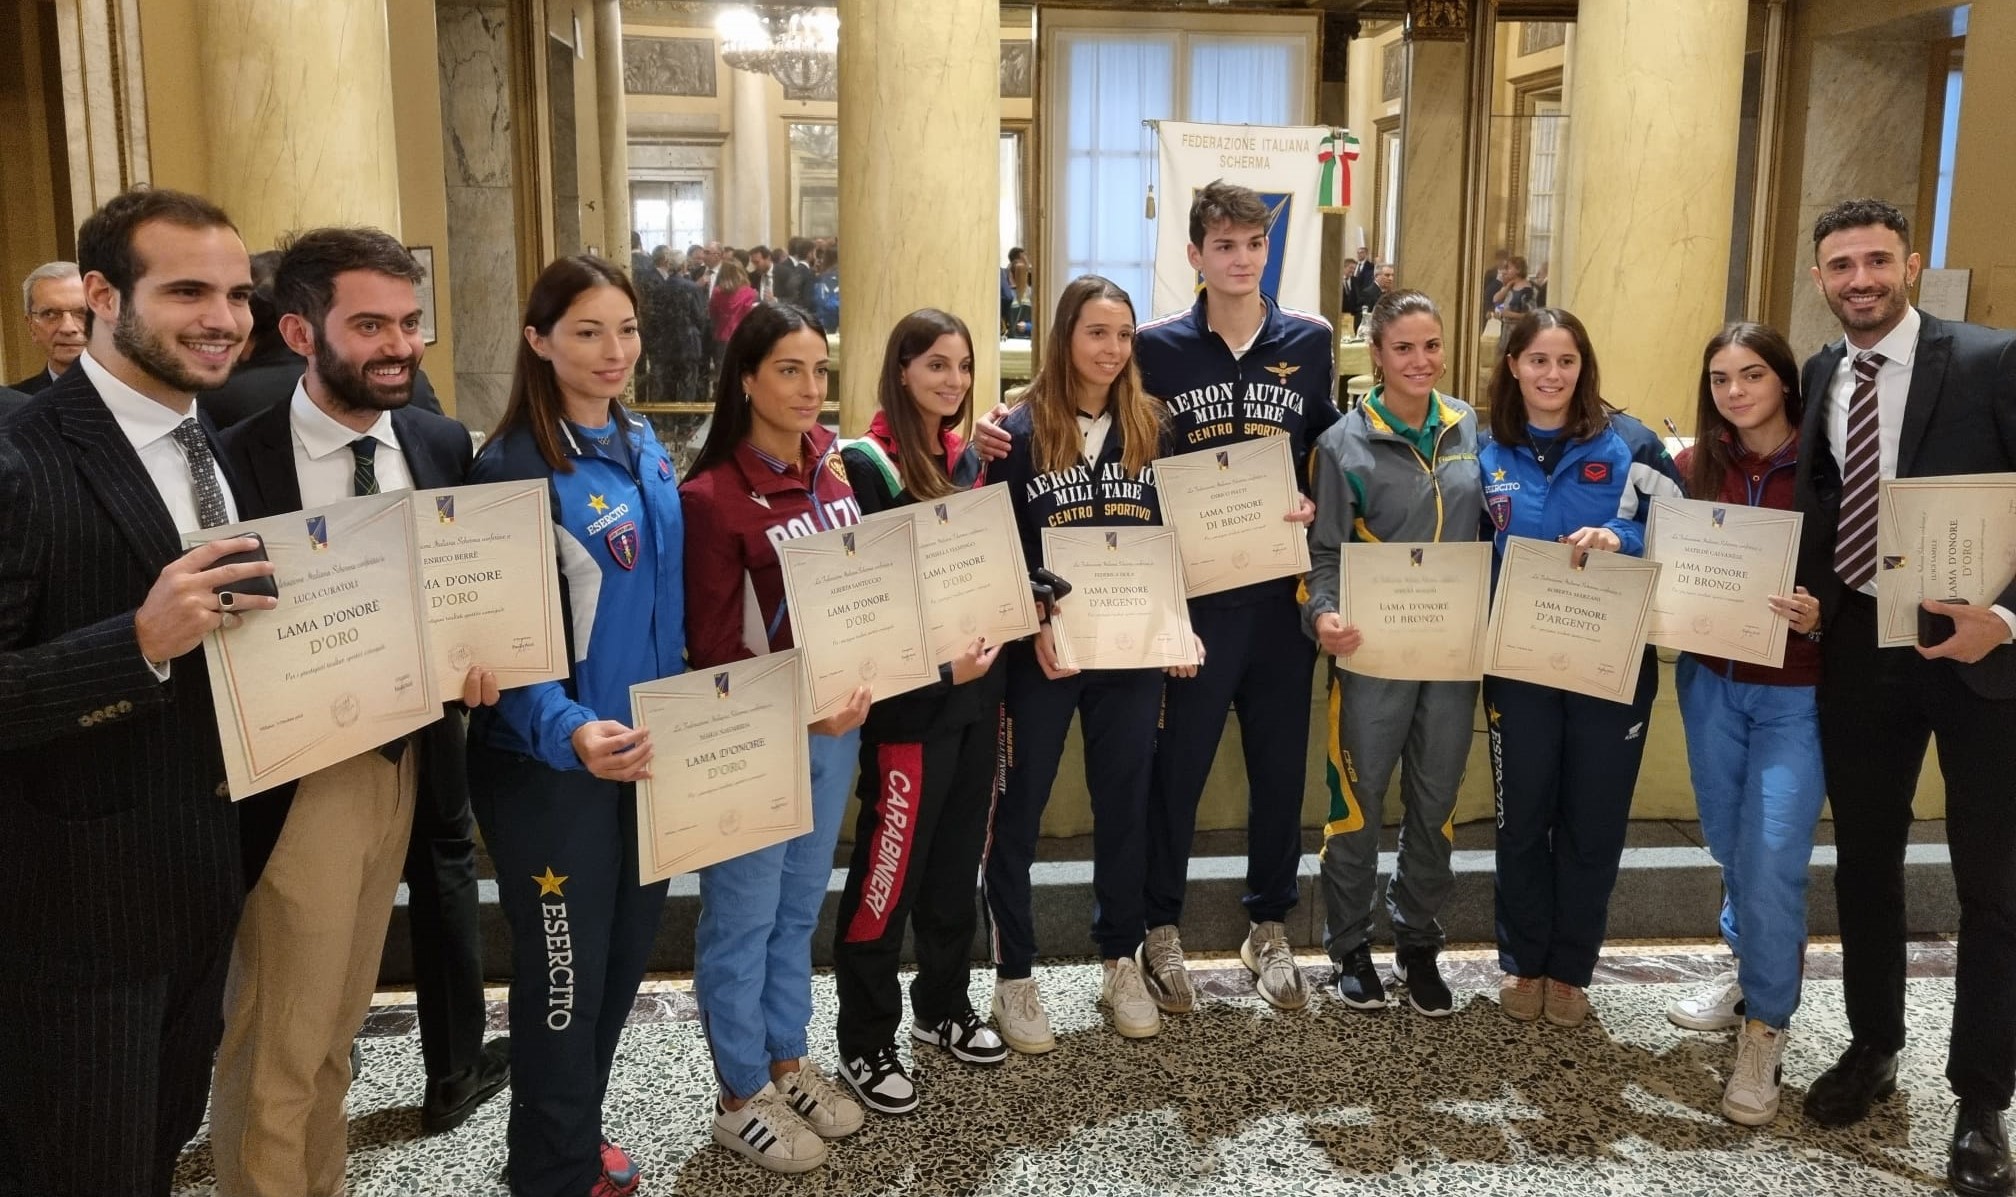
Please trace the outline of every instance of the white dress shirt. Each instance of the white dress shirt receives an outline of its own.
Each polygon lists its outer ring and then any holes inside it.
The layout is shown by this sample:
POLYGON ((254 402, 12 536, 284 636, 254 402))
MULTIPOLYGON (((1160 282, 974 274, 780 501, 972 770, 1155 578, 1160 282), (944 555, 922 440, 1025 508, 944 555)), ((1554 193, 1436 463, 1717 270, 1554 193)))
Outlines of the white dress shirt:
MULTIPOLYGON (((174 430, 196 413, 193 396, 187 409, 180 414, 124 384, 86 352, 77 360, 134 449, 161 498, 178 533, 193 532, 201 527, 187 453, 173 435, 174 430)), ((229 484, 213 458, 213 467, 225 504, 229 523, 240 519, 229 484)))
POLYGON ((375 423, 361 435, 322 411, 307 395, 304 382, 298 382, 291 400, 290 419, 295 468, 304 507, 317 507, 352 497, 355 457, 351 442, 367 436, 379 442, 373 460, 380 493, 413 488, 414 483, 397 438, 389 411, 380 413, 375 423))
MULTIPOLYGON (((1915 307, 1907 307, 1903 320, 1871 349, 1885 358, 1876 375, 1879 428, 1879 478, 1896 479, 1902 431, 1917 342, 1923 318, 1915 307)), ((1845 354, 1828 386, 1826 415, 1829 446, 1843 477, 1847 474, 1847 447, 1849 406, 1855 386, 1854 361, 1861 352, 1852 342, 1844 342, 1845 354)), ((2016 638, 2016 613, 1997 604, 1992 609, 2010 626, 2011 636, 2016 638)), ((1860 592, 1873 597, 1878 592, 1874 578, 1860 592)))
POLYGON ((1112 428, 1113 419, 1110 406, 1094 418, 1081 412, 1077 414, 1077 422, 1083 439, 1085 460, 1089 465, 1097 462, 1112 428))

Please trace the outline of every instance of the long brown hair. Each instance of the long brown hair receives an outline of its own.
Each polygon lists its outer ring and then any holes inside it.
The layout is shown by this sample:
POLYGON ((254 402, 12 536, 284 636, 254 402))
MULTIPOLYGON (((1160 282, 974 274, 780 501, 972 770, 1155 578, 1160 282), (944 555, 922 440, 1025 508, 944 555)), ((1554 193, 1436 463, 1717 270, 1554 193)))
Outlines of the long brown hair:
MULTIPOLYGON (((937 447, 925 433, 922 415, 903 382, 903 372, 942 337, 955 334, 965 341, 967 358, 973 357, 973 341, 967 325, 957 316, 933 307, 911 313, 897 323, 888 339, 877 389, 879 406, 894 434, 905 490, 919 500, 930 500, 952 493, 955 488, 946 472, 951 463, 941 462, 937 447)), ((972 404, 972 389, 970 385, 958 411, 947 419, 947 423, 963 423, 972 404)))
MULTIPOLYGON (((1083 459, 1084 440, 1077 424, 1076 378, 1072 363, 1072 341, 1084 307, 1094 300, 1109 300, 1125 305, 1132 321, 1135 307, 1126 291, 1104 277, 1087 274, 1071 281, 1063 290, 1046 338, 1041 369, 1022 400, 1032 406, 1033 456, 1038 471, 1058 472, 1070 469, 1083 459)), ((1167 408, 1143 390, 1138 367, 1130 349, 1129 361, 1114 382, 1108 399, 1114 427, 1122 437, 1123 467, 1130 476, 1138 476, 1157 457, 1167 408)))
POLYGON ((1774 329, 1758 323, 1740 322, 1728 324, 1710 339, 1704 349, 1698 391, 1694 447, 1687 481, 1693 498, 1711 500, 1719 496, 1723 480, 1741 448, 1735 429, 1715 404, 1710 377, 1711 360, 1724 349, 1734 346, 1750 349, 1772 370, 1784 388, 1783 412, 1794 429, 1799 428, 1804 408, 1796 356, 1786 339, 1774 329))
POLYGON ((1581 358, 1579 377, 1568 408, 1562 434, 1571 440, 1580 441, 1594 437, 1608 426, 1608 408, 1602 398, 1597 360, 1587 330, 1577 317, 1563 309, 1548 307, 1527 312, 1505 335, 1489 389, 1491 434, 1502 446, 1528 443, 1526 405, 1510 363, 1524 353, 1543 330, 1561 328, 1570 334, 1581 358))
POLYGON ((715 406, 705 441, 685 475, 688 480, 731 458, 741 443, 748 438, 754 419, 745 389, 747 377, 754 376, 782 338, 808 328, 823 338, 828 334, 815 316, 796 305, 773 301, 754 304, 726 344, 716 386, 715 406))
MULTIPOLYGON (((520 335, 509 400, 492 438, 522 427, 528 432, 548 466, 557 472, 571 473, 574 468, 562 445, 558 425, 565 417, 565 405, 553 364, 539 356, 526 337, 520 335)), ((638 306, 636 293, 625 273, 612 263, 597 256, 584 254, 556 259, 544 269, 531 290, 521 324, 548 338, 559 320, 582 294, 600 285, 618 288, 630 301, 634 314, 638 306)), ((612 401, 612 414, 622 419, 621 402, 612 401)))

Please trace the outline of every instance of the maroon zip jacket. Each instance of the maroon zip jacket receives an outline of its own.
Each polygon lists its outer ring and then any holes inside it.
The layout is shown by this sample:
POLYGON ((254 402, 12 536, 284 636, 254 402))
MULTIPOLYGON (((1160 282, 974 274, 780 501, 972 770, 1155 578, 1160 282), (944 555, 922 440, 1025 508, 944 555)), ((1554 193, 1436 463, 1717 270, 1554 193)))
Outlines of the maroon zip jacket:
POLYGON ((860 522, 861 512, 851 489, 833 431, 819 425, 805 435, 803 465, 786 467, 743 441, 730 459, 686 480, 679 489, 687 530, 685 554, 687 657, 690 668, 702 668, 791 648, 794 643, 775 546, 779 542, 860 522))
MULTIPOLYGON (((1719 501, 1795 512, 1794 479, 1799 446, 1796 432, 1789 442, 1769 458, 1746 451, 1738 444, 1729 446, 1734 452, 1724 473, 1719 501)), ((1820 673, 1820 644, 1788 629, 1784 664, 1778 669, 1694 653, 1697 660, 1719 674, 1734 681, 1753 684, 1805 686, 1817 685, 1820 673)), ((1690 478, 1695 447, 1689 446, 1675 460, 1681 477, 1690 478)))

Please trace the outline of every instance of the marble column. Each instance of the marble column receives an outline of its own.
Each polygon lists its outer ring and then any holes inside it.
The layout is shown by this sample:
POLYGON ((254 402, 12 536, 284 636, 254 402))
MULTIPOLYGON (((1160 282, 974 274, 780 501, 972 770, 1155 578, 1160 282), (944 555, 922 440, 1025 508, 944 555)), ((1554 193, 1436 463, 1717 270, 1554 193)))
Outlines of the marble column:
POLYGON ((631 225, 631 209, 628 173, 628 131, 624 60, 623 56, 621 0, 596 0, 594 27, 598 129, 603 195, 603 229, 599 237, 609 260, 627 264, 631 225))
POLYGON ((1746 0, 1698 0, 1683 6, 1664 0, 1583 0, 1576 29, 1566 168, 1564 246, 1557 254, 1549 299, 1574 311, 1587 325, 1602 366, 1605 397, 1659 431, 1662 416, 1685 428, 1692 424, 1701 346, 1725 322, 1747 20, 1746 0))
POLYGON ((1405 38, 1401 139, 1400 196, 1396 259, 1404 266, 1406 287, 1424 291, 1449 313, 1460 309, 1463 259, 1466 145, 1470 105, 1472 15, 1468 3, 1415 3, 1411 3, 1405 38))
POLYGON ((505 408, 520 335, 518 236, 514 212, 513 129, 509 85, 509 14, 503 2, 441 5, 436 16, 446 180, 447 250, 454 271, 449 320, 454 330, 453 363, 458 399, 458 417, 474 429, 492 429, 505 408))
POLYGON ((911 0, 841 0, 839 99, 840 158, 841 320, 844 345, 840 397, 842 434, 859 435, 876 409, 875 391, 882 350, 893 324, 913 310, 930 305, 958 314, 975 334, 975 401, 984 408, 998 391, 999 32, 999 9, 994 0, 940 0, 927 6, 911 0))
POLYGON ((772 82, 767 75, 741 70, 729 70, 732 131, 727 146, 730 173, 728 191, 731 201, 725 209, 722 236, 727 244, 742 248, 767 244, 770 235, 771 173, 770 136, 783 137, 784 126, 773 122, 766 96, 772 82))
POLYGON ((384 0, 321 0, 312 4, 276 4, 268 0, 207 0, 196 8, 198 61, 206 120, 208 193, 231 213, 250 247, 263 250, 289 230, 335 223, 366 224, 400 235, 400 216, 393 95, 384 0))

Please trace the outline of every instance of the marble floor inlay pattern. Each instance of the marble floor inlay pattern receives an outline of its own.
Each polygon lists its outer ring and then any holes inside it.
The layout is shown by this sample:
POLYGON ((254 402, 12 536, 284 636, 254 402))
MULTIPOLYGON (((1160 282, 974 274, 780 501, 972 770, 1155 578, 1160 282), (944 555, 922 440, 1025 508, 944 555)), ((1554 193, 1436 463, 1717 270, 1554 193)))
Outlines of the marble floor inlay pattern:
MULTIPOLYGON (((1809 951, 1806 998, 1788 1043, 1784 1113, 1757 1132, 1728 1124, 1716 1110, 1731 1058, 1728 1036, 1681 1032, 1663 1018, 1666 1002, 1729 964, 1712 946, 1613 945, 1597 972, 1591 1021, 1574 1030, 1509 1022, 1496 1010, 1493 952, 1451 951, 1446 970, 1459 994, 1455 1017, 1433 1022, 1403 1007, 1372 1015, 1349 1012, 1319 992, 1306 1011, 1282 1014, 1260 1003, 1236 958, 1193 961, 1205 1002, 1149 1041, 1124 1041, 1107 1030, 1096 1004, 1099 969, 1091 962, 1054 963, 1037 970, 1059 1041, 1057 1052, 980 1071, 904 1042, 925 1102, 910 1119, 877 1118, 835 1148, 827 1168, 797 1179, 773 1177, 710 1142, 707 1117, 714 1084, 687 980, 654 979, 641 994, 611 1079, 606 1128, 644 1167, 644 1194, 740 1195, 1122 1195, 1453 1194, 1887 1195, 1940 1192, 1952 1102, 1942 1075, 1952 992, 1950 943, 1913 944, 1908 995, 1913 1038, 1901 1062, 1900 1093, 1855 1129, 1824 1130, 1798 1116, 1804 1087, 1845 1046, 1838 950, 1821 944, 1809 951)), ((382 994, 363 1032, 364 1071, 350 1095, 352 1197, 503 1193, 505 1099, 494 1100, 453 1135, 419 1138, 420 1065, 410 994, 382 994)), ((200 1136, 181 1161, 176 1197, 213 1194, 209 1146, 200 1136)), ((814 1055, 832 1069, 832 977, 815 978, 814 1055)), ((988 976, 975 968, 973 998, 984 1009, 988 976)), ((492 1023, 504 1029, 503 991, 492 991, 492 1023)), ((1321 957, 1303 958, 1312 982, 1328 974, 1321 957)))

